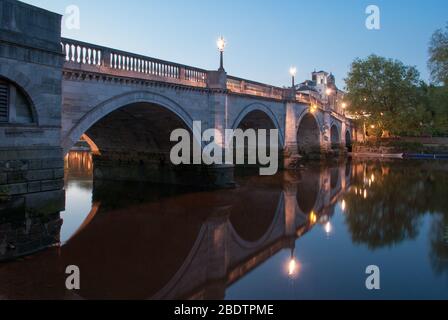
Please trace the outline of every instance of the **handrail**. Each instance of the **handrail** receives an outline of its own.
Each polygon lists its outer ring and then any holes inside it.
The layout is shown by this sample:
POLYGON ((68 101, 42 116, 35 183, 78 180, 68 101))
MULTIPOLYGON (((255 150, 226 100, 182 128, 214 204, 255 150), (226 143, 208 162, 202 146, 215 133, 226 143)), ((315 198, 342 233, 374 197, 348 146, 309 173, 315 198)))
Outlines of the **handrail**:
MULTIPOLYGON (((84 65, 95 68, 103 72, 128 76, 145 79, 178 83, 190 86, 201 87, 206 87, 208 71, 203 69, 198 68, 154 58, 97 45, 66 38, 61 38, 61 44, 62 48, 68 68, 72 67, 76 65, 80 66, 84 65)), ((311 105, 315 104, 318 108, 325 109, 323 104, 317 94, 310 96, 304 93, 292 93, 291 88, 283 88, 241 78, 233 76, 227 76, 226 88, 229 92, 279 100, 291 99, 298 102, 311 105)), ((332 108, 332 112, 339 114, 338 110, 332 108)))
POLYGON ((165 78, 185 81, 202 85, 206 83, 207 75, 207 71, 202 69, 197 68, 132 53, 96 45, 80 41, 64 38, 62 38, 62 47, 65 57, 66 62, 71 63, 101 67, 115 70, 119 70, 165 78))
POLYGON ((238 93, 258 96, 276 99, 285 99, 288 89, 286 89, 258 82, 240 78, 232 76, 227 76, 227 89, 233 92, 238 93))

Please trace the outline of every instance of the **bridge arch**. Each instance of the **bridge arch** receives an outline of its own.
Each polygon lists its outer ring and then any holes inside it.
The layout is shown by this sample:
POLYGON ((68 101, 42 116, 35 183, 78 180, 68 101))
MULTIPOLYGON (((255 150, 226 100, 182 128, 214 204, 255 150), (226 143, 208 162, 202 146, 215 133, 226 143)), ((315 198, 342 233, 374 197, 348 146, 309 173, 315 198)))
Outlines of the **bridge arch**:
POLYGON ((334 123, 331 127, 331 133, 330 131, 331 137, 331 146, 333 150, 335 150, 339 149, 341 141, 340 132, 340 131, 337 125, 335 124, 334 123))
POLYGON ((308 112, 304 112, 299 119, 298 123, 299 123, 297 130, 297 145, 299 154, 306 155, 310 153, 320 153, 321 143, 321 136, 322 134, 318 118, 312 113, 308 112))
POLYGON ((235 130, 242 127, 240 126, 247 120, 253 117, 255 118, 261 119, 263 123, 263 127, 259 129, 279 129, 279 143, 283 146, 285 141, 283 133, 282 128, 279 121, 276 116, 269 107, 264 104, 258 102, 247 105, 239 114, 236 118, 231 128, 235 130))
POLYGON ((115 111, 124 107, 139 104, 147 104, 159 106, 165 110, 170 112, 178 117, 185 126, 192 132, 193 120, 186 110, 177 103, 170 99, 162 95, 149 91, 133 91, 113 97, 99 104, 81 118, 78 122, 66 135, 63 139, 62 146, 65 154, 69 151, 72 146, 93 126, 100 121, 115 111))
POLYGON ((348 152, 352 152, 353 145, 351 132, 348 129, 345 134, 345 138, 346 146, 348 152))

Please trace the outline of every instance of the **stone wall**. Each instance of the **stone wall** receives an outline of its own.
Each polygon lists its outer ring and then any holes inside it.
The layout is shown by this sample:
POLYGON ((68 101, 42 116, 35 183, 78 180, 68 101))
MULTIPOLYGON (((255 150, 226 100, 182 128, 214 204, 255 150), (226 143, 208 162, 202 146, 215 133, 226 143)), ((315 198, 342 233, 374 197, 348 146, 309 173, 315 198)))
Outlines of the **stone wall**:
MULTIPOLYGON (((63 159, 60 144, 61 110, 61 87, 63 58, 60 42, 60 28, 61 16, 14 0, 1 0, 0 7, 0 79, 21 92, 26 97, 32 119, 22 123, 19 118, 10 117, 0 123, 0 209, 23 206, 32 210, 45 211, 50 208, 56 212, 63 208, 63 159)), ((16 106, 9 98, 7 106, 11 111, 16 106)))
POLYGON ((12 260, 16 258, 28 255, 60 243, 60 233, 62 222, 59 213, 55 213, 47 215, 21 214, 15 214, 3 215, 0 218, 0 261, 12 260))

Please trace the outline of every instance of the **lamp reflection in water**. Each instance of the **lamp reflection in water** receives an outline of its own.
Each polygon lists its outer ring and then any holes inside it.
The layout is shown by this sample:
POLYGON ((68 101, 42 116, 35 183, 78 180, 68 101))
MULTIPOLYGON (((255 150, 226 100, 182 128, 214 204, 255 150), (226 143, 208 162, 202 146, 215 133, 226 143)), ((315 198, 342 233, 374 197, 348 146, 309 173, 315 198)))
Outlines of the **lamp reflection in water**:
POLYGON ((342 212, 345 212, 346 208, 346 201, 344 200, 342 200, 341 204, 341 208, 342 212))
POLYGON ((296 279, 298 276, 300 268, 300 265, 298 261, 295 257, 295 248, 294 246, 291 250, 291 256, 288 262, 287 268, 288 270, 288 277, 291 279, 296 279))
POLYGON ((317 217, 314 211, 313 210, 310 214, 309 220, 311 224, 315 224, 317 221, 317 217))
POLYGON ((333 229, 330 221, 329 221, 324 225, 324 229, 327 235, 330 235, 331 231, 332 233, 332 229, 333 229))

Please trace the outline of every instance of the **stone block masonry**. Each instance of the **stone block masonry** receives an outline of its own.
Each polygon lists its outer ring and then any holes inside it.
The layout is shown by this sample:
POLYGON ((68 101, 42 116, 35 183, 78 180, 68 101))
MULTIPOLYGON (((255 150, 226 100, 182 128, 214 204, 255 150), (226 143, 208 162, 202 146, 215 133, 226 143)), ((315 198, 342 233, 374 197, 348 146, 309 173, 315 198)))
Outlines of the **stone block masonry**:
POLYGON ((58 212, 64 208, 63 176, 63 152, 60 146, 62 73, 63 59, 60 31, 61 16, 39 8, 13 0, 1 0, 0 5, 0 83, 2 95, 0 102, 0 211, 3 215, 9 212, 24 209, 28 212, 34 212, 50 214, 58 212))

